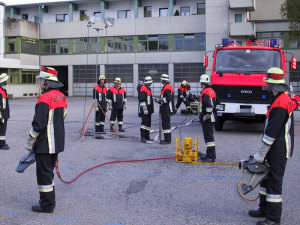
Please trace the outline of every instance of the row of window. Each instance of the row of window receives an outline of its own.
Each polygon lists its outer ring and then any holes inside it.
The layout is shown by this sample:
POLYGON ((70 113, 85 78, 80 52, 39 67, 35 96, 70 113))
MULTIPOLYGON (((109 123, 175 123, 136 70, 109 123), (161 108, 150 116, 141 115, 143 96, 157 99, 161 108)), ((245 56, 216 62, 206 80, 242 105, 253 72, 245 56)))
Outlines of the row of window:
MULTIPOLYGON (((147 52, 170 51, 196 51, 205 50, 205 36, 204 32, 199 34, 187 34, 165 35, 148 35, 134 36, 106 37, 96 38, 97 37, 86 38, 58 39, 51 39, 41 40, 40 46, 42 55, 65 54, 108 53, 117 53, 124 52, 128 53, 133 52, 147 52)), ((14 38, 8 38, 6 53, 16 53, 18 52, 30 54, 38 54, 39 44, 38 40, 31 39, 22 37, 21 43, 21 47, 18 48, 18 38, 12 37, 14 38)))

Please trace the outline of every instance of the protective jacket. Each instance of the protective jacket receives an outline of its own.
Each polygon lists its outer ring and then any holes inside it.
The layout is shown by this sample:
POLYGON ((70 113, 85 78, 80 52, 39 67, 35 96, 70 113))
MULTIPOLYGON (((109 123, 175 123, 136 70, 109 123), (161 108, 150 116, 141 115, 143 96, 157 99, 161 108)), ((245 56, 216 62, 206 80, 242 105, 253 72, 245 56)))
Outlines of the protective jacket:
POLYGON ((270 152, 278 151, 278 149, 284 149, 286 158, 292 156, 294 144, 294 128, 293 115, 292 113, 294 108, 293 108, 291 100, 287 92, 279 92, 275 97, 275 98, 272 102, 270 107, 266 115, 266 119, 265 128, 262 141, 267 145, 271 145, 270 152))
POLYGON ((93 97, 95 100, 96 98, 98 102, 104 111, 107 107, 107 101, 108 103, 107 94, 107 89, 105 85, 101 86, 102 85, 96 85, 93 90, 93 97))
POLYGON ((207 114, 217 113, 216 112, 216 92, 210 87, 206 87, 202 90, 200 99, 201 105, 201 113, 203 116, 207 114))
POLYGON ((178 88, 178 94, 177 98, 180 99, 184 97, 187 98, 188 96, 188 92, 190 89, 190 87, 187 83, 184 88, 183 85, 180 85, 178 88))
POLYGON ((166 83, 163 87, 161 91, 161 98, 160 113, 167 112, 172 114, 174 111, 174 91, 172 85, 170 83, 166 83))
POLYGON ((38 100, 35 107, 35 113, 32 124, 32 128, 30 132, 31 136, 38 137, 33 148, 36 153, 55 154, 64 151, 65 134, 64 123, 64 119, 66 115, 67 111, 67 101, 65 95, 59 91, 54 89, 47 89, 44 94, 41 95, 38 100))
POLYGON ((292 155, 294 144, 294 134, 293 105, 287 92, 280 92, 276 94, 266 115, 265 127, 262 140, 266 144, 271 146, 265 158, 270 166, 270 172, 267 177, 260 185, 260 202, 259 206, 262 211, 266 213, 266 218, 267 218, 275 222, 280 222, 282 210, 282 185, 287 159, 292 155))
POLYGON ((126 93, 124 88, 120 86, 118 89, 116 86, 111 86, 109 90, 107 96, 109 100, 112 104, 112 108, 115 109, 123 109, 123 106, 126 101, 127 101, 126 97, 126 93))
POLYGON ((154 113, 154 108, 152 94, 151 88, 145 85, 143 85, 140 90, 139 97, 138 95, 139 101, 139 116, 142 116, 144 114, 143 111, 143 106, 147 106, 148 115, 154 113))
POLYGON ((2 118, 6 119, 6 120, 10 118, 10 113, 9 108, 8 97, 6 89, 4 89, 1 85, 0 87, 0 118, 2 118))

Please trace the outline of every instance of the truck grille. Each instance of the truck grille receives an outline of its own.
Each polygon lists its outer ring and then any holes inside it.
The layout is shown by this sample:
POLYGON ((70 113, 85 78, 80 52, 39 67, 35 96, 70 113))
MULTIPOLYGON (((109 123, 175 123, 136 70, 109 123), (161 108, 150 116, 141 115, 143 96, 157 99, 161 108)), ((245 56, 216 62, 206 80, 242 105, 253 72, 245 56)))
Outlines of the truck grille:
POLYGON ((259 103, 266 104, 270 103, 271 98, 271 94, 270 92, 266 90, 262 90, 262 87, 258 86, 244 86, 224 85, 213 85, 213 89, 217 92, 217 96, 221 102, 230 102, 251 103, 259 103))

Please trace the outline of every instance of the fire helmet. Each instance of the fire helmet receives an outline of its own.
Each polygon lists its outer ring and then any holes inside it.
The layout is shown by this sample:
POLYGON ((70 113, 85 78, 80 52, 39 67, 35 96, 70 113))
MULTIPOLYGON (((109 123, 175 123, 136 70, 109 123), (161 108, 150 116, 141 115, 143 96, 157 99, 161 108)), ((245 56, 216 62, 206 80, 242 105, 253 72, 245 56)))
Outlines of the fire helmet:
POLYGON ((105 80, 107 78, 103 75, 100 75, 98 79, 101 80, 105 80))
POLYGON ((0 84, 2 84, 3 83, 4 85, 4 82, 8 80, 9 78, 9 77, 6 73, 2 73, 0 76, 0 84))
POLYGON ((169 81, 169 75, 167 74, 162 74, 160 78, 162 80, 169 81))
POLYGON ((275 67, 271 67, 267 72, 267 77, 263 79, 267 84, 267 88, 273 90, 279 91, 280 92, 289 90, 289 86, 285 83, 284 74, 283 70, 279 68, 275 67))
POLYGON ((121 78, 117 77, 116 77, 114 81, 114 83, 121 83, 121 78))
POLYGON ((151 76, 146 76, 148 77, 145 77, 144 83, 147 84, 151 84, 153 81, 151 76))
POLYGON ((200 82, 199 80, 200 83, 209 84, 210 83, 210 79, 209 75, 205 74, 202 74, 200 78, 200 82))
POLYGON ((185 80, 183 80, 181 84, 183 85, 187 85, 187 81, 185 80))

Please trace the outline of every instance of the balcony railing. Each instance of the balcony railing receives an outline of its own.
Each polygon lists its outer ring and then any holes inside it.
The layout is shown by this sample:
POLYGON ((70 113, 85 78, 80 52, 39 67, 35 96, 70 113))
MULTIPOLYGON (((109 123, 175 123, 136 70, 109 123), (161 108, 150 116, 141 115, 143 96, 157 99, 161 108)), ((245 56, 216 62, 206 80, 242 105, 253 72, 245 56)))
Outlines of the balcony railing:
POLYGON ((245 23, 233 23, 229 24, 229 35, 232 36, 240 36, 255 37, 256 35, 256 30, 255 23, 251 22, 247 22, 245 23))

